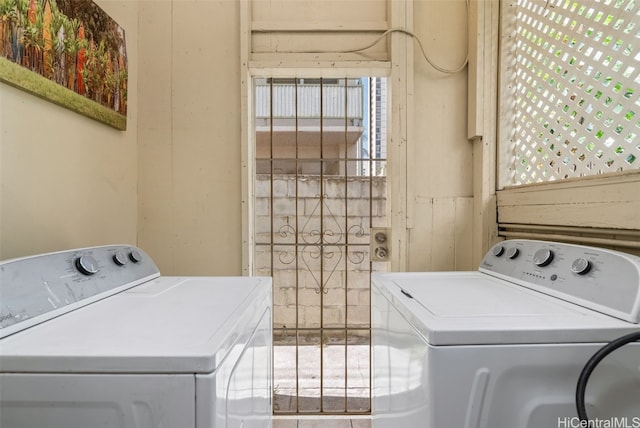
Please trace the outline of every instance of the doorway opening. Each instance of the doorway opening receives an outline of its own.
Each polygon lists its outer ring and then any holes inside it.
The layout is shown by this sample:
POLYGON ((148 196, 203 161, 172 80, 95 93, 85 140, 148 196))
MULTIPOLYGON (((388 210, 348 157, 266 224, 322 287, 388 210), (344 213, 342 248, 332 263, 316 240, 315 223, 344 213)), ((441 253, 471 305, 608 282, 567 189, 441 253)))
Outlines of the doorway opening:
POLYGON ((371 407, 371 351, 370 275, 372 271, 386 271, 388 262, 373 261, 370 252, 370 229, 387 226, 387 80, 381 76, 355 78, 254 78, 255 134, 254 219, 254 274, 273 277, 274 381, 274 414, 369 414, 371 407))

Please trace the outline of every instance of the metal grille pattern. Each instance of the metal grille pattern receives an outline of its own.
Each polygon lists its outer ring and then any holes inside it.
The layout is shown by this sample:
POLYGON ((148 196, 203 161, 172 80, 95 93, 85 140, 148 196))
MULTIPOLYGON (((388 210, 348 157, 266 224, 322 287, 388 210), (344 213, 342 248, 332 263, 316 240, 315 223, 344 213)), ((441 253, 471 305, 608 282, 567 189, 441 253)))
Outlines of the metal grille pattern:
POLYGON ((255 232, 254 274, 273 276, 274 292, 274 412, 278 414, 360 414, 370 412, 370 270, 385 270, 385 263, 371 263, 369 256, 369 228, 384 226, 386 213, 386 187, 384 149, 384 121, 376 104, 384 102, 380 96, 383 79, 363 78, 325 82, 321 78, 307 84, 296 79, 255 79, 256 124, 255 232))
POLYGON ((544 1, 516 0, 514 36, 510 41, 515 61, 512 75, 514 109, 504 112, 515 119, 510 135, 511 147, 510 176, 505 184, 515 185, 584 176, 640 168, 640 49, 640 0, 552 0, 544 1))

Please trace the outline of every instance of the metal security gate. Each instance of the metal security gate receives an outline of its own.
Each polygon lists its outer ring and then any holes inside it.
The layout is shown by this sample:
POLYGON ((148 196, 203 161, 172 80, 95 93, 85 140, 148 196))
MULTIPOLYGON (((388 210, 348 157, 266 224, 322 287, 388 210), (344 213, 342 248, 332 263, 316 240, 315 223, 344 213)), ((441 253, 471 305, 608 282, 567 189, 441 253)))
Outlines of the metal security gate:
POLYGON ((279 414, 363 414, 370 412, 370 272, 386 269, 384 248, 370 258, 371 231, 386 226, 386 80, 367 77, 334 79, 254 79, 255 99, 255 235, 254 274, 272 276, 274 284, 274 413, 279 414))

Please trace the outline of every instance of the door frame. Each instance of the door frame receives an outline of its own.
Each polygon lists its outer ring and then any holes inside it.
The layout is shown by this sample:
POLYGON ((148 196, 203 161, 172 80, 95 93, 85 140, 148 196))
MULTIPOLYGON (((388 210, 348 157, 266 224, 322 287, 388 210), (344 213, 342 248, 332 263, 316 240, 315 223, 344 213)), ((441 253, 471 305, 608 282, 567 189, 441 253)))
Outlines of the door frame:
MULTIPOLYGON (((409 36, 396 32, 390 33, 387 40, 390 45, 390 61, 380 61, 340 60, 340 55, 336 54, 337 60, 292 61, 288 60, 252 60, 251 50, 252 23, 251 18, 251 0, 240 0, 240 35, 241 53, 240 64, 241 86, 240 91, 241 99, 242 231, 242 274, 250 277, 253 268, 254 230, 253 218, 255 137, 254 128, 253 77, 345 78, 367 76, 389 78, 389 105, 387 153, 387 172, 390 227, 392 231, 392 241, 390 247, 390 271, 406 271, 408 267, 408 227, 411 227, 412 199, 409 194, 415 167, 408 159, 412 159, 414 101, 413 97, 414 43, 409 36)), ((413 31, 413 2, 409 0, 394 0, 389 2, 390 27, 413 31)))

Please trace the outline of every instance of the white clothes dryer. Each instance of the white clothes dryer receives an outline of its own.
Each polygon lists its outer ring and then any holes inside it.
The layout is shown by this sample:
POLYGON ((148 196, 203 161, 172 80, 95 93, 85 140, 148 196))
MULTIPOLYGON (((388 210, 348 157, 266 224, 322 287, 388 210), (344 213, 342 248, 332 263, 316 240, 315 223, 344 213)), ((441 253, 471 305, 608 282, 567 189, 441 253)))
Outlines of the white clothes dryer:
POLYGON ((266 428, 271 426, 271 350, 272 338, 271 315, 271 279, 242 277, 163 277, 149 256, 139 248, 117 245, 81 249, 5 261, 0 264, 0 424, 2 428, 31 428, 41 426, 52 428, 134 427, 197 428, 266 428))
MULTIPOLYGON (((372 288, 373 428, 569 428, 586 426, 578 417, 575 404, 577 382, 583 368, 592 355, 610 341, 640 330, 640 258, 615 251, 574 245, 526 240, 509 240, 494 246, 484 258, 477 272, 406 273, 373 273, 372 288)), ((594 370, 586 389, 586 411, 593 426, 640 427, 640 344, 633 342, 611 353, 594 370)))

